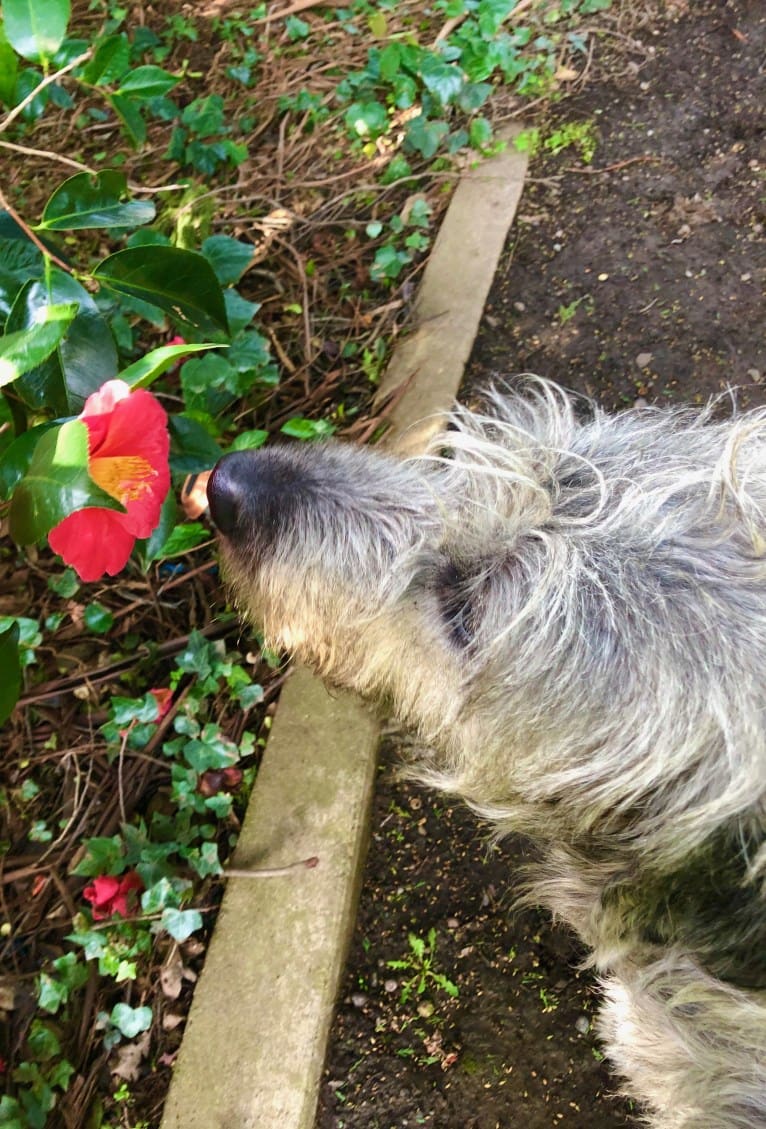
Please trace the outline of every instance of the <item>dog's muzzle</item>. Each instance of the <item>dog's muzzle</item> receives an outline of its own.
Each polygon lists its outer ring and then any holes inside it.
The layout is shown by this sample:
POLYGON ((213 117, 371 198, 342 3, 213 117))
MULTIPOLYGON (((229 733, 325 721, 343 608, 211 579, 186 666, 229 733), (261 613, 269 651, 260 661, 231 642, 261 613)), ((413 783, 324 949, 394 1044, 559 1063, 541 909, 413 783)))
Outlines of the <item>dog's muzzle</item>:
POLYGON ((213 521, 219 532, 228 537, 235 532, 245 499, 248 482, 258 478, 251 467, 252 457, 246 453, 236 452, 224 456, 216 465, 208 481, 207 488, 207 496, 213 521))

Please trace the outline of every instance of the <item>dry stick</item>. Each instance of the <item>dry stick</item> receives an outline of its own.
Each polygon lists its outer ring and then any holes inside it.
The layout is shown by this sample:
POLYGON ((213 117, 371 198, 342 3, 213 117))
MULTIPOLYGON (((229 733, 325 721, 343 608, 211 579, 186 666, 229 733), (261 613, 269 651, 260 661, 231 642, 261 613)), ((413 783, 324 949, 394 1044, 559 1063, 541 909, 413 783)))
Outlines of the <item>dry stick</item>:
POLYGON ((626 167, 632 164, 641 162, 650 163, 663 163, 663 158, 658 156, 646 155, 639 155, 619 161, 606 167, 598 168, 576 167, 568 167, 564 168, 563 172, 568 173, 588 175, 594 175, 610 173, 626 167))
POLYGON ((97 171, 84 164, 73 159, 51 151, 32 148, 20 145, 6 141, 0 140, 0 147, 25 155, 61 162, 78 170, 88 173, 95 176, 97 171))
POLYGON ((28 237, 37 247, 43 255, 49 258, 60 267, 68 273, 73 273, 71 267, 53 253, 50 249, 46 247, 33 231, 7 200, 1 189, 0 192, 0 204, 11 216, 28 237))
POLYGON ((276 12, 269 12, 266 16, 252 22, 255 23, 269 23, 275 20, 282 19, 299 12, 307 10, 313 7, 328 6, 331 0, 296 0, 293 4, 276 12))
POLYGON ((54 73, 45 77, 28 95, 9 112, 0 124, 0 133, 5 131, 15 119, 37 96, 43 89, 65 74, 69 72, 86 60, 91 57, 92 50, 90 49, 54 73))
POLYGON ((235 868, 225 869, 222 876, 228 878, 232 877, 243 878, 265 878, 280 877, 294 871, 304 869, 314 869, 319 863, 319 856, 312 856, 305 859, 283 866, 277 867, 249 869, 235 868))
MULTIPOLYGON (((21 697, 16 705, 24 706, 50 698, 84 685, 95 685, 107 680, 141 660, 153 657, 148 648, 143 648, 130 657, 118 661, 91 674, 87 673, 67 676, 45 683, 34 693, 21 697)), ((180 650, 188 644, 190 635, 184 635, 167 641, 157 646, 154 653, 158 657, 165 657, 180 650)), ((208 638, 226 634, 233 625, 220 622, 216 622, 199 629, 199 633, 208 638)))

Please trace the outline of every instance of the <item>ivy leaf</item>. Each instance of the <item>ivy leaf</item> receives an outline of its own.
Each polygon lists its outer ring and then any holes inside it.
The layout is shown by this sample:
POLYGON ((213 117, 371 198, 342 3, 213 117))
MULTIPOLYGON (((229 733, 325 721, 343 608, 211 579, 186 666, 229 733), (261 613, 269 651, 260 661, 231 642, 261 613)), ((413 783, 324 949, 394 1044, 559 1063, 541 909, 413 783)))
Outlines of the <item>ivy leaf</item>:
POLYGON ((453 101, 463 88, 464 80, 462 73, 457 65, 448 63, 430 53, 424 53, 421 62, 421 77, 426 88, 442 105, 446 105, 453 101))
POLYGON ((204 240, 201 247, 201 252, 210 263, 221 285, 225 286, 237 283, 243 274, 252 263, 255 255, 255 249, 253 245, 222 234, 212 236, 204 240))
POLYGON ((172 908, 167 908, 162 912, 161 923, 162 927, 178 942, 185 941, 193 933, 202 928, 203 922, 202 915, 196 910, 183 910, 172 908))
POLYGON ((114 1006, 110 1015, 110 1021, 120 1032, 126 1038, 132 1038, 150 1028, 152 1021, 152 1009, 147 1006, 133 1008, 124 1003, 119 1003, 114 1006))

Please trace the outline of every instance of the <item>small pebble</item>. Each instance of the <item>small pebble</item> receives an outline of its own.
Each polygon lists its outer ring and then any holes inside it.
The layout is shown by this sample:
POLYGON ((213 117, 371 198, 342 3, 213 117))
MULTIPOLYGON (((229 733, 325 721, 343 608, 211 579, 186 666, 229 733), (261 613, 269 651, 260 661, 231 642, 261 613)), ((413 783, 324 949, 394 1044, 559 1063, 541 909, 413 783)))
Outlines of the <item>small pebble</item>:
POLYGON ((584 1035, 588 1033, 590 1029, 590 1021, 586 1015, 579 1016, 575 1022, 575 1026, 578 1032, 584 1035))

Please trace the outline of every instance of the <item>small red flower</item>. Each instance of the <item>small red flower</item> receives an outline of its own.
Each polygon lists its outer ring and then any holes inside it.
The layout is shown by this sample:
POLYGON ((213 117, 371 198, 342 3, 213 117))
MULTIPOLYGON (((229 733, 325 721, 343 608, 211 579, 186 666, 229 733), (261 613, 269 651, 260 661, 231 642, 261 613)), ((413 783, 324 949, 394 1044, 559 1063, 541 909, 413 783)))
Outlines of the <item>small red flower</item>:
POLYGON ((121 877, 111 876, 101 876, 94 878, 93 883, 83 890, 83 896, 92 906, 92 915, 94 920, 101 920, 117 914, 123 917, 128 917, 135 906, 137 893, 144 889, 144 885, 139 875, 134 871, 129 871, 121 877))
POLYGON ((71 514, 50 531, 48 538, 51 548, 73 567, 83 581, 97 580, 105 573, 113 576, 124 567, 137 539, 148 537, 158 524, 162 505, 170 485, 168 460, 169 444, 166 413, 154 396, 144 389, 132 391, 125 381, 114 380, 107 382, 87 399, 80 417, 88 428, 88 473, 97 484, 126 507, 125 513, 98 507, 89 507, 71 514))
POLYGON ((157 703, 159 712, 156 720, 158 724, 168 713, 171 708, 173 692, 170 688, 155 688, 148 691, 155 699, 157 703))

